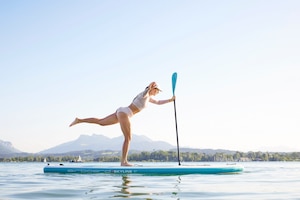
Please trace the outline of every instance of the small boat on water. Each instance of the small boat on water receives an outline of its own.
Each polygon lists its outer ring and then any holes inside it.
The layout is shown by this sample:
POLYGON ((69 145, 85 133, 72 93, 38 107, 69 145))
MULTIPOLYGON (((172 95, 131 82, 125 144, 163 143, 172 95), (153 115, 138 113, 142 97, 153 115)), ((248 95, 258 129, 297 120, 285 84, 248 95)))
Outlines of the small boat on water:
POLYGON ((80 155, 79 154, 78 159, 72 160, 68 162, 75 163, 82 163, 83 161, 80 155))

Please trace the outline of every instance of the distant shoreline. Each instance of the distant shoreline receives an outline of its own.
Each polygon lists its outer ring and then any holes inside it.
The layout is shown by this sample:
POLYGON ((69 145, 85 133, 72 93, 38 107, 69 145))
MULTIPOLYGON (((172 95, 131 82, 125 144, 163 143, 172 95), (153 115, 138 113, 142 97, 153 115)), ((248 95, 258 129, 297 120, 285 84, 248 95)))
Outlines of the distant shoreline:
MULTIPOLYGON (((238 152, 240 151, 232 152, 231 151, 225 152, 206 153, 200 152, 186 152, 180 152, 180 160, 184 162, 241 162, 264 161, 300 161, 300 152, 238 152)), ((120 162, 120 152, 112 151, 78 151, 76 152, 72 152, 61 154, 26 154, 26 153, 6 155, 0 155, 0 162, 68 162, 73 161, 78 159, 78 156, 80 156, 83 162, 120 162)), ((177 162, 178 159, 176 151, 155 151, 151 152, 145 151, 139 152, 131 152, 128 159, 133 162, 177 162)))

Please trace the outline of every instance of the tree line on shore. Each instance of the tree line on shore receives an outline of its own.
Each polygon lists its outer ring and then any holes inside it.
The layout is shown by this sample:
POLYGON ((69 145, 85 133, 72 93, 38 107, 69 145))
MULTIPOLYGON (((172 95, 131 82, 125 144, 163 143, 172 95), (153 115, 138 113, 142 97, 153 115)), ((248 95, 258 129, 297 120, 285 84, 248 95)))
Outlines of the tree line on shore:
MULTIPOLYGON (((221 153, 209 154, 194 152, 184 152, 180 153, 180 160, 186 162, 231 162, 254 161, 300 161, 300 152, 288 152, 284 153, 278 152, 238 152, 233 153, 221 153)), ((153 152, 145 152, 133 153, 128 156, 129 161, 142 162, 178 162, 177 152, 173 151, 155 151, 153 152)), ((52 162, 65 162, 76 161, 78 158, 78 156, 70 155, 36 155, 32 155, 11 157, 5 158, 0 158, 0 162, 45 162, 43 161, 52 162)), ((93 153, 80 155, 84 162, 120 162, 120 155, 104 155, 95 157, 93 153)))

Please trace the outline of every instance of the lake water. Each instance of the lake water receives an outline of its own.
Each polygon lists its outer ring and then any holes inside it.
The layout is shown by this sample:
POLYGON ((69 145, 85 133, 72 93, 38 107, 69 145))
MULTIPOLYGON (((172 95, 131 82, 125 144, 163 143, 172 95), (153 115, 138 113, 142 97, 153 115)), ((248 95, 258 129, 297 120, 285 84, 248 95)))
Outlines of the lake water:
MULTIPOLYGON (((241 164, 245 167, 244 172, 239 174, 221 175, 192 175, 170 176, 117 175, 103 174, 43 174, 43 168, 46 163, 0 163, 0 186, 1 190, 0 195, 0 200, 37 199, 62 199, 66 200, 89 199, 93 200, 102 199, 164 199, 174 199, 178 200, 191 199, 226 199, 230 200, 239 199, 253 199, 257 200, 284 199, 300 199, 300 162, 246 162, 241 164)), ((103 163, 103 165, 111 165, 111 163, 103 163)), ((216 163, 208 163, 213 165, 216 163)))

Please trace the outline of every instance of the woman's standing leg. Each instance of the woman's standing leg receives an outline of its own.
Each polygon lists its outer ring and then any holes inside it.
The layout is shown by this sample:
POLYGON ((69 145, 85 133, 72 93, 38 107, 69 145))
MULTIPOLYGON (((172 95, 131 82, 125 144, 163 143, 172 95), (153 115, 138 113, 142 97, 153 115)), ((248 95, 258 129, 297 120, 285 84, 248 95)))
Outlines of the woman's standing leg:
POLYGON ((124 136, 124 141, 122 149, 121 167, 122 166, 131 166, 133 165, 129 164, 127 159, 128 155, 129 148, 131 139, 131 124, 129 118, 127 114, 122 112, 118 112, 117 117, 119 121, 121 128, 122 131, 124 136))

